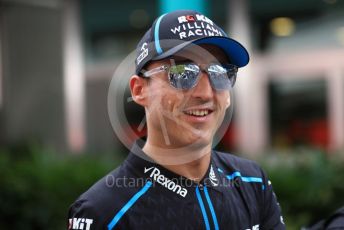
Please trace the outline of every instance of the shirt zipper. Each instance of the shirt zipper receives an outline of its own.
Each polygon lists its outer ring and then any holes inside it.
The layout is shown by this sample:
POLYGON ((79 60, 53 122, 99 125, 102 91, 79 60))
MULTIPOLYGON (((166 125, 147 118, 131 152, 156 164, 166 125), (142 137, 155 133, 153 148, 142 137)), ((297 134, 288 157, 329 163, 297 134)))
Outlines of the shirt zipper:
POLYGON ((210 216, 213 222, 215 230, 219 230, 219 228, 216 215, 211 201, 208 193, 207 188, 204 184, 204 187, 203 184, 199 184, 196 188, 196 193, 197 197, 202 213, 203 217, 206 227, 207 230, 209 229, 210 230, 211 229, 210 226, 209 218, 210 216))

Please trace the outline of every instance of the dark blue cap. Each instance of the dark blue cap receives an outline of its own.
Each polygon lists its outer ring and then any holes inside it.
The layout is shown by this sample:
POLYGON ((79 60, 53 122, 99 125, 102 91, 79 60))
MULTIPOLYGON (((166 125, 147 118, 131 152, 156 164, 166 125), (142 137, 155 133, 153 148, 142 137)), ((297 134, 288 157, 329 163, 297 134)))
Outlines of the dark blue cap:
POLYGON ((156 60, 160 60, 169 57, 192 43, 197 45, 204 44, 209 44, 217 46, 223 50, 231 62, 233 64, 241 68, 249 63, 249 55, 245 47, 235 40, 231 38, 219 27, 211 20, 199 12, 190 10, 178 10, 159 16, 153 23, 150 29, 145 34, 138 44, 136 51, 137 54, 135 62, 136 66, 136 74, 138 74, 141 70, 149 61, 156 60))

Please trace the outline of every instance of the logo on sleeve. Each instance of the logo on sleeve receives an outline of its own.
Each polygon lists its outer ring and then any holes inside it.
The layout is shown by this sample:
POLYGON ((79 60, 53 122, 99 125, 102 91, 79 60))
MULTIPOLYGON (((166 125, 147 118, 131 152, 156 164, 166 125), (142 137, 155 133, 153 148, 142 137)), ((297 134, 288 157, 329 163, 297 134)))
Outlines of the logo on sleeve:
POLYGON ((90 230, 90 228, 93 222, 93 219, 83 218, 70 218, 69 221, 69 225, 68 229, 71 230, 90 230))
POLYGON ((251 227, 253 228, 252 229, 250 228, 245 230, 259 230, 259 225, 255 225, 251 227))

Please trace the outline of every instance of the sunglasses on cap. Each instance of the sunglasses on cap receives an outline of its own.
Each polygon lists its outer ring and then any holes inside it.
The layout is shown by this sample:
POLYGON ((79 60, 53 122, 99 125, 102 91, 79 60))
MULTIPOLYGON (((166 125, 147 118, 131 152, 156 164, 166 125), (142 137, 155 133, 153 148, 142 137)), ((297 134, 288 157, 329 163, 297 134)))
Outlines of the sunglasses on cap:
POLYGON ((186 90, 191 89, 196 86, 200 78, 200 74, 203 70, 208 74, 212 88, 216 90, 228 90, 232 88, 235 83, 238 70, 237 66, 230 64, 224 64, 212 63, 202 70, 200 66, 192 62, 184 63, 170 65, 163 65, 141 73, 143 77, 151 77, 151 76, 165 71, 168 72, 168 79, 171 85, 172 86, 177 89, 186 90))

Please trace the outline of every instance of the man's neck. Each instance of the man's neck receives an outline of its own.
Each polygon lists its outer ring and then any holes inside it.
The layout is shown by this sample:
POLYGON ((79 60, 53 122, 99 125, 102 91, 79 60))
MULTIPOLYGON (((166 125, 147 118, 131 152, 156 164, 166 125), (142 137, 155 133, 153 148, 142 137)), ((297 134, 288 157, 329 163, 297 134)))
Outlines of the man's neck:
POLYGON ((146 154, 156 162, 171 171, 177 174, 198 182, 203 178, 209 166, 211 157, 211 144, 197 148, 183 147, 185 148, 174 148, 174 149, 169 146, 169 148, 159 147, 153 145, 147 140, 143 150, 146 154))
POLYGON ((205 175, 208 169, 210 162, 211 157, 211 153, 209 151, 209 153, 205 155, 198 159, 191 162, 179 165, 164 165, 164 167, 177 174, 185 177, 194 181, 199 182, 205 175))

